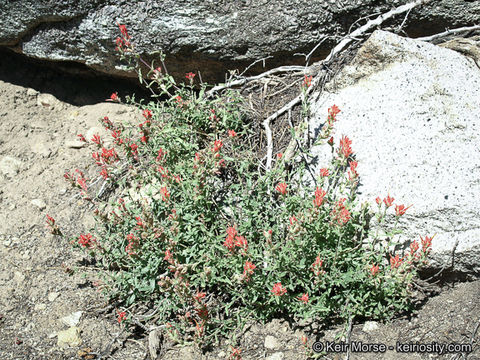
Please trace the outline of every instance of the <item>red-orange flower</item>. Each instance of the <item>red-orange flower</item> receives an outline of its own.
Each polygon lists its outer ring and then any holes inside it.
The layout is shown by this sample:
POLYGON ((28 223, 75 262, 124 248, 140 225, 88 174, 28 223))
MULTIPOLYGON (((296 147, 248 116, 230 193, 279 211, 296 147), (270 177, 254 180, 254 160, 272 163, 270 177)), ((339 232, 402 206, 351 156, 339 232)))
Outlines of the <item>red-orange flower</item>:
POLYGON ((190 72, 185 75, 187 76, 185 76, 187 80, 192 81, 196 75, 195 73, 190 72))
POLYGON ((238 348, 233 348, 233 346, 231 350, 232 352, 229 357, 229 360, 242 360, 241 354, 241 350, 238 348))
POLYGON ((279 281, 278 283, 274 284, 274 285, 271 291, 272 292, 274 296, 282 296, 287 292, 286 287, 285 289, 279 281))
POLYGON ((216 140, 214 143, 213 152, 217 152, 220 151, 220 150, 223 146, 223 142, 220 140, 216 140))
POLYGON ((403 261, 403 259, 400 259, 398 253, 394 258, 391 254, 390 257, 390 264, 392 269, 398 268, 402 263, 403 261))
POLYGON ((309 296, 308 293, 304 293, 301 297, 298 297, 296 298, 305 304, 307 304, 309 300, 309 296))
POLYGON ((399 217, 405 214, 405 212, 413 205, 409 205, 411 206, 405 208, 405 206, 403 205, 396 205, 395 208, 395 212, 397 217, 399 217))
POLYGON ((256 267, 252 262, 248 261, 246 261, 244 267, 243 278, 247 281, 248 281, 250 276, 254 274, 253 273, 256 267))
POLYGON ((387 208, 393 205, 394 198, 389 196, 388 194, 387 198, 384 198, 383 202, 384 202, 387 208))
POLYGON ((320 176, 323 177, 328 177, 329 175, 329 169, 325 168, 321 168, 320 171, 320 176))
POLYGON ((304 75, 303 87, 307 88, 311 86, 312 76, 310 76, 304 75))
POLYGON ((370 271, 369 269, 371 275, 374 276, 378 273, 379 269, 379 266, 377 265, 372 265, 370 269, 370 271))
POLYGON ((83 234, 79 236, 78 240, 78 244, 88 249, 92 249, 95 247, 96 243, 96 239, 90 234, 87 234, 83 235, 83 234))
POLYGON ((434 236, 431 237, 425 236, 425 238, 420 237, 422 246, 422 251, 425 253, 429 253, 431 249, 432 241, 434 236))
POLYGON ((147 120, 152 118, 153 115, 152 114, 151 110, 147 109, 145 109, 142 114, 147 120))
POLYGON ((284 195, 287 193, 287 184, 285 183, 279 183, 276 187, 275 189, 281 194, 284 195))
POLYGON ((353 152, 351 148, 352 141, 346 136, 342 136, 341 140, 340 141, 340 146, 338 151, 341 156, 342 154, 345 159, 349 157, 353 152))
POLYGON ((126 320, 126 313, 125 311, 121 312, 117 310, 117 320, 120 324, 121 323, 125 320, 126 320))
POLYGON ((228 130, 228 136, 232 138, 236 137, 237 135, 237 133, 233 130, 228 130))
POLYGON ((114 92, 116 93, 112 93, 109 99, 105 100, 107 101, 120 102, 120 100, 118 96, 118 92, 114 92))
POLYGON ((315 193, 315 198, 313 201, 314 206, 319 207, 323 204, 325 196, 326 196, 327 192, 324 190, 318 187, 317 186, 315 193))

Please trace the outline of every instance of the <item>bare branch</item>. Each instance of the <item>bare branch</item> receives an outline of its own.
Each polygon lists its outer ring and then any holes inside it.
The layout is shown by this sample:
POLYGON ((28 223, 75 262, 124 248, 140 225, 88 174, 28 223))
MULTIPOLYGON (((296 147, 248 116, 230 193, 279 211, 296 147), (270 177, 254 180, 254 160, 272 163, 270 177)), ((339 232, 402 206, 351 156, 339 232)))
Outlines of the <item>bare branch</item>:
POLYGON ((415 40, 425 41, 427 42, 431 42, 440 38, 445 37, 449 35, 457 34, 471 31, 480 30, 480 25, 474 25, 476 26, 464 27, 458 28, 450 30, 430 36, 417 38, 415 40))
POLYGON ((260 79, 264 77, 278 73, 287 72, 293 72, 304 71, 306 67, 300 66, 282 66, 267 71, 263 73, 258 75, 232 81, 228 82, 225 84, 218 85, 209 90, 206 94, 207 98, 213 95, 213 93, 220 91, 224 89, 233 87, 237 86, 241 86, 249 82, 260 79))

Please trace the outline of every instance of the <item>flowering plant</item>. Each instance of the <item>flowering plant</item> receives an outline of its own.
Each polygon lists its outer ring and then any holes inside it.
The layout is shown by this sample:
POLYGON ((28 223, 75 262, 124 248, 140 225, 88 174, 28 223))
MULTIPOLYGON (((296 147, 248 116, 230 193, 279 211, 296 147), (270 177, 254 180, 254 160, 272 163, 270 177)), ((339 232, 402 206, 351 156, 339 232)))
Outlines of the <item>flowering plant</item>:
MULTIPOLYGON (((88 233, 72 239, 73 243, 86 249, 96 257, 105 277, 103 289, 112 298, 119 299, 132 314, 118 311, 118 322, 128 323, 144 303, 155 309, 149 316, 142 314, 143 321, 166 325, 170 334, 182 334, 184 338, 209 343, 220 334, 227 335, 244 321, 253 318, 264 320, 281 315, 297 318, 322 319, 328 316, 347 319, 350 315, 377 318, 390 317, 408 307, 416 266, 424 262, 431 248, 431 237, 415 242, 403 256, 391 253, 391 247, 378 247, 378 238, 370 232, 369 221, 374 214, 367 204, 357 204, 355 192, 359 177, 351 140, 343 135, 330 164, 324 164, 310 189, 300 183, 306 168, 298 166, 290 169, 280 155, 270 172, 260 172, 247 138, 251 130, 241 96, 231 90, 211 98, 205 96, 206 85, 201 84, 198 92, 192 88, 194 73, 185 74, 189 84, 177 85, 164 69, 150 65, 147 87, 156 87, 165 98, 144 105, 129 101, 143 111, 137 123, 130 127, 105 118, 100 120, 114 140, 114 147, 106 150, 99 136, 87 140, 95 150, 92 155, 101 176, 111 189, 109 203, 92 193, 82 172, 64 177, 82 192, 83 197, 94 204, 97 226, 88 233)), ((120 24, 121 35, 116 45, 123 57, 135 64, 136 55, 127 28, 120 24)), ((326 124, 318 139, 333 147, 333 128, 340 110, 335 104, 329 109, 326 124)), ((395 200, 389 194, 383 201, 377 197, 379 219, 383 219, 395 200)), ((407 211, 404 205, 395 205, 396 219, 407 211)), ((47 222, 52 231, 60 233, 50 216, 47 222)), ((311 77, 304 79, 304 90, 311 84, 311 77)))

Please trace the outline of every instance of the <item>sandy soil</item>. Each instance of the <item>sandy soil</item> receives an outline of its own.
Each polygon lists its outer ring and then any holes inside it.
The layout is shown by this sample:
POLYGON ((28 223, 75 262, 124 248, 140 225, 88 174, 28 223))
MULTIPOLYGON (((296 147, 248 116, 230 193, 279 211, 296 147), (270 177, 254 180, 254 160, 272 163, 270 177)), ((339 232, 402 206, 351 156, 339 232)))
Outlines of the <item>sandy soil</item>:
MULTIPOLYGON (((106 103, 77 107, 31 89, 0 81, 0 350, 0 359, 147 359, 148 337, 144 334, 129 334, 116 322, 115 308, 109 308, 93 284, 97 278, 84 253, 72 249, 67 241, 61 241, 51 235, 45 228, 46 213, 53 216, 65 234, 72 236, 90 227, 93 222, 88 204, 79 199, 63 178, 64 170, 83 169, 90 165, 91 148, 78 146, 76 134, 87 132, 98 125, 98 118, 105 116, 118 120, 138 116, 134 110, 116 104, 106 103), (76 337, 65 345, 57 343, 69 327, 76 337), (74 313, 80 316, 77 321, 61 319, 74 313)), ((367 343, 380 343, 395 347, 397 342, 404 343, 472 344, 473 350, 467 359, 480 359, 480 330, 473 334, 480 323, 480 281, 444 285, 439 295, 428 299, 415 315, 384 324, 370 322, 354 324, 350 339, 367 343)), ((332 340, 341 327, 326 329, 296 328, 280 319, 267 324, 252 324, 238 342, 244 359, 307 359, 300 340, 301 334, 307 334, 310 346, 315 339, 321 341, 332 340)), ((162 352, 164 359, 227 359, 231 352, 228 343, 203 355, 192 346, 182 347, 165 341, 162 352)), ((350 359, 465 359, 465 355, 456 353, 444 355, 421 353, 401 353, 388 349, 385 354, 355 353, 350 355, 350 359)), ((335 359, 347 358, 345 353, 330 353, 322 358, 335 359)))

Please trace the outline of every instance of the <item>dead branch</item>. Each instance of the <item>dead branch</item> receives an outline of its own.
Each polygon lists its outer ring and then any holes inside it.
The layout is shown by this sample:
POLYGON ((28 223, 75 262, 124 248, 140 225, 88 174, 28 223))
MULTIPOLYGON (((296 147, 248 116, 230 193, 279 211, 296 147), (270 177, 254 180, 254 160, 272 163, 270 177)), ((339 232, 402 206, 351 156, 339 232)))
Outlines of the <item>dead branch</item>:
POLYGON ((406 4, 391 10, 390 11, 379 16, 373 20, 368 21, 367 23, 348 35, 334 48, 323 62, 326 63, 330 62, 334 56, 344 49, 354 38, 362 35, 373 28, 379 26, 385 21, 396 15, 409 11, 413 8, 431 1, 432 0, 417 0, 417 1, 406 4))
POLYGON ((480 30, 480 25, 475 25, 475 26, 456 28, 457 29, 447 30, 447 31, 429 36, 417 38, 414 40, 417 40, 429 42, 451 35, 456 34, 458 34, 471 31, 480 30))
POLYGON ((304 66, 281 66, 276 68, 272 69, 258 75, 244 78, 228 82, 225 84, 218 85, 209 90, 206 94, 207 97, 211 97, 214 93, 225 89, 237 86, 241 86, 249 82, 261 79, 261 78, 278 73, 287 72, 297 72, 306 70, 304 66))

